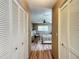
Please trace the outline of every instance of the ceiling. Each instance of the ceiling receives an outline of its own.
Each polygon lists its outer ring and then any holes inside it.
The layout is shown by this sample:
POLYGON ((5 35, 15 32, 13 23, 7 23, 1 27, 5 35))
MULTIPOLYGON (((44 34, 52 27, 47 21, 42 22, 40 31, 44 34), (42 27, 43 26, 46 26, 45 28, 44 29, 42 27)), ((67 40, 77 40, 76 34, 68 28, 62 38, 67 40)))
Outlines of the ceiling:
POLYGON ((29 0, 29 5, 31 13, 32 19, 32 23, 41 23, 45 20, 50 23, 51 23, 52 17, 52 8, 56 2, 58 0, 29 0))

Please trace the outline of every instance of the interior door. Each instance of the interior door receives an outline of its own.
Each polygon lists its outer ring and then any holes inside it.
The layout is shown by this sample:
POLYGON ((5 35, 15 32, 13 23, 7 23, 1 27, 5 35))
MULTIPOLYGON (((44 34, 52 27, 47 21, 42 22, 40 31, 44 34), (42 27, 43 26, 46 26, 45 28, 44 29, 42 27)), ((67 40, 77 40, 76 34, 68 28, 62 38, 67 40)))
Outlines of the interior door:
POLYGON ((69 24, 70 28, 70 59, 79 59, 79 0, 71 0, 70 4, 69 5, 70 9, 69 7, 69 11, 70 17, 69 15, 70 21, 70 26, 69 24))
POLYGON ((68 46, 68 25, 67 27, 68 23, 68 8, 66 4, 65 6, 60 9, 60 27, 59 25, 60 29, 60 32, 59 30, 60 34, 59 37, 60 35, 60 41, 59 39, 60 48, 59 46, 60 50, 60 52, 59 56, 60 54, 60 59, 68 59, 69 57, 68 48, 67 50, 68 46))

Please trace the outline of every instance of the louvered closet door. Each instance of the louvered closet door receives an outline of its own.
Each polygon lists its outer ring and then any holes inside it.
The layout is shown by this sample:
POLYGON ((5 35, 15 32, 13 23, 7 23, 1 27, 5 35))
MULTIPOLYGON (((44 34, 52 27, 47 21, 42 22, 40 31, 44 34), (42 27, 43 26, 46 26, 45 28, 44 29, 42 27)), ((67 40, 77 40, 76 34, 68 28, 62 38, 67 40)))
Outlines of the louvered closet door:
POLYGON ((72 0, 69 6, 70 8, 69 7, 70 11, 70 59, 79 59, 79 0, 72 0))
POLYGON ((9 59, 10 58, 9 53, 10 49, 9 51, 10 43, 9 40, 10 42, 9 35, 9 28, 10 30, 9 25, 9 0, 0 0, 0 59, 9 59))
POLYGON ((60 15, 60 59, 68 59, 69 55, 68 51, 67 47, 68 49, 68 25, 67 27, 68 21, 68 7, 67 6, 63 6, 65 7, 61 8, 60 13, 61 17, 60 15))

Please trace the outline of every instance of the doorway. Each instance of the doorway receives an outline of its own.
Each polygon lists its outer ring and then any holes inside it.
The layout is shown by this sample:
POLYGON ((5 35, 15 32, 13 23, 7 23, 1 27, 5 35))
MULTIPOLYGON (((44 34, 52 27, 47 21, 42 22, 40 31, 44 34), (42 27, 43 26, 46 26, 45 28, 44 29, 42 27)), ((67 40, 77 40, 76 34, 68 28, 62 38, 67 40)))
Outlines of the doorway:
MULTIPOLYGON (((32 55, 36 55, 34 58, 41 58, 39 59, 44 58, 48 57, 46 58, 48 59, 52 58, 52 53, 51 55, 52 47, 52 9, 46 9, 48 10, 40 14, 39 13, 35 14, 32 14, 32 32, 31 45, 31 49, 32 53, 35 53, 32 55), (36 17, 35 18, 35 16, 36 16, 36 17), (36 18, 37 17, 39 18, 36 18), (38 57, 37 56, 38 54, 38 57), (41 56, 40 57, 40 55, 41 55, 41 56), (50 57, 49 58, 49 56, 50 56, 50 57)), ((32 59, 32 57, 30 58, 32 59)), ((38 10, 38 12, 39 12, 39 11, 38 10)))

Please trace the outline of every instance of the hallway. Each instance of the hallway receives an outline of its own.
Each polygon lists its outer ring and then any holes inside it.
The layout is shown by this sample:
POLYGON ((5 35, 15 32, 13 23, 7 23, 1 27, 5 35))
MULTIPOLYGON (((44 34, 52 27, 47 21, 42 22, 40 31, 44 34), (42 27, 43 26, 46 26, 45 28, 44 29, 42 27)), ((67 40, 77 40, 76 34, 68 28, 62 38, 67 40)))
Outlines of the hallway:
POLYGON ((79 59, 79 0, 0 0, 0 59, 79 59))

